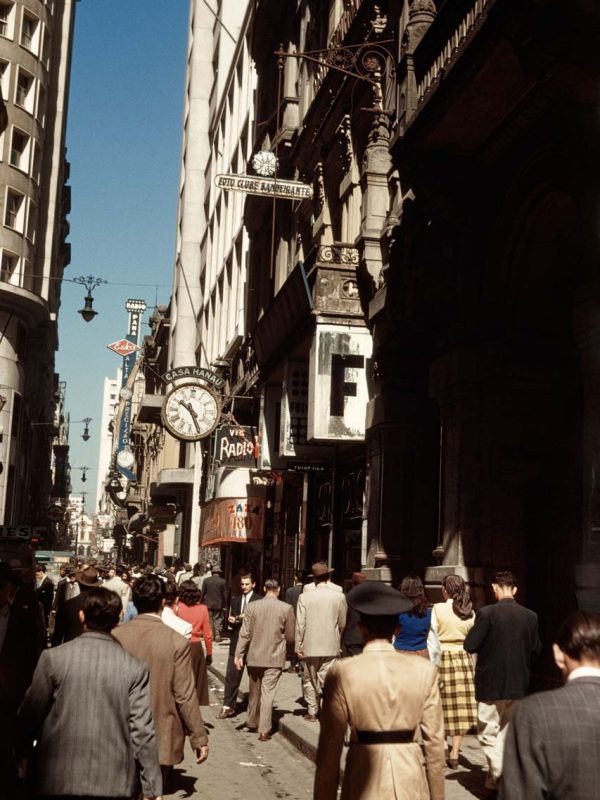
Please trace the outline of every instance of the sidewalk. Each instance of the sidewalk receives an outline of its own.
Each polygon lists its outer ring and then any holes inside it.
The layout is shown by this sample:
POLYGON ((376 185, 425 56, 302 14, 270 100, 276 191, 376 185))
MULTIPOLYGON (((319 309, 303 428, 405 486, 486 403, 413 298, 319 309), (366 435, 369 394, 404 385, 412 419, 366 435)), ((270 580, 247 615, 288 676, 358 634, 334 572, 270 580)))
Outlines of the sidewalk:
MULTIPOLYGON (((306 710, 302 703, 300 680, 297 674, 284 672, 281 679, 276 696, 274 712, 274 725, 285 738, 311 760, 315 760, 319 734, 319 722, 305 722, 303 718, 306 710)), ((467 735, 463 743, 460 766, 456 771, 446 770, 446 800, 466 800, 485 797, 484 784, 484 758, 476 737, 467 735)), ((213 645, 213 664, 208 669, 220 682, 224 683, 228 655, 229 640, 225 640, 213 645)), ((242 679, 239 698, 240 704, 247 699, 248 680, 246 670, 242 679)), ((233 720, 237 724, 246 717, 242 711, 239 716, 233 720)), ((222 692, 219 690, 217 700, 222 703, 222 692)))

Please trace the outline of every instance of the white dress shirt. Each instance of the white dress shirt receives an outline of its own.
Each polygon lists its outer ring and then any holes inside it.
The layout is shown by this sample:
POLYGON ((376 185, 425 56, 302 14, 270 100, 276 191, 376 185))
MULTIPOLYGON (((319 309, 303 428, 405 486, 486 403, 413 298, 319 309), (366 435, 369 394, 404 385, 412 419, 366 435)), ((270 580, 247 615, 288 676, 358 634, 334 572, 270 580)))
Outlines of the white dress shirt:
POLYGON ((191 640, 192 632, 192 624, 178 617, 175 613, 172 608, 168 606, 164 606, 161 614, 161 618, 164 623, 185 637, 186 639, 191 640))

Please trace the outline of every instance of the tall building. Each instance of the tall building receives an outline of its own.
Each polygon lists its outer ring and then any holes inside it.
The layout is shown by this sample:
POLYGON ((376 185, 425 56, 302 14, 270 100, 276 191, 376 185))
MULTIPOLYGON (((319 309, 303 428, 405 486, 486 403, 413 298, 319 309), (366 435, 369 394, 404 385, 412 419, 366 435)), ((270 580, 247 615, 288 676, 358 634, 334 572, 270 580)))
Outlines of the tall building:
POLYGON ((70 229, 66 218, 70 208, 69 168, 65 156, 65 135, 75 0, 1 0, 0 5, 0 84, 4 107, 0 137, 0 523, 43 524, 51 488, 51 459, 56 385, 54 371, 61 279, 70 259, 70 247, 65 240, 70 229))
POLYGON ((95 500, 93 512, 107 513, 107 499, 105 488, 107 477, 113 454, 113 447, 114 439, 113 426, 119 399, 119 392, 122 380, 121 375, 120 367, 115 378, 105 377, 104 382, 102 399, 98 457, 97 482, 95 500))

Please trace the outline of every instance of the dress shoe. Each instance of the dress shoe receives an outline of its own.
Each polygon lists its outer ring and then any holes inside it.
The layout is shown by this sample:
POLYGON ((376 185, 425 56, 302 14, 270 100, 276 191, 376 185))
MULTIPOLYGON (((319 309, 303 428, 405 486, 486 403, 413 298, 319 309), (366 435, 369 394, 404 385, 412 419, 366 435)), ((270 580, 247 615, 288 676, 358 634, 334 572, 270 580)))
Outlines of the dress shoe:
POLYGON ((221 711, 216 716, 217 719, 225 719, 235 717, 237 712, 232 708, 223 707, 221 711))
POLYGON ((264 733, 259 733, 258 740, 262 742, 269 741, 271 738, 271 734, 267 733, 262 732, 264 733))
POLYGON ((459 759, 448 756, 446 760, 447 766, 451 769, 455 770, 458 769, 459 763, 459 759))
POLYGON ((307 715, 304 715, 303 719, 308 722, 316 722, 317 720, 317 716, 309 714, 305 714, 307 715))

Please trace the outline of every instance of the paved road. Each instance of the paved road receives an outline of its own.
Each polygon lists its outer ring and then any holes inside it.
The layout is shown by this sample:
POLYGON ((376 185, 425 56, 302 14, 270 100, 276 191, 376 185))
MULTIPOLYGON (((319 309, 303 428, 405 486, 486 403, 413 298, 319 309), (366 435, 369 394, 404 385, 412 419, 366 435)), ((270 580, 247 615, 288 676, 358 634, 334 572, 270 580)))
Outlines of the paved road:
POLYGON ((165 797, 180 800, 187 798, 217 798, 221 800, 265 800, 275 798, 282 800, 311 800, 314 764, 302 755, 278 734, 268 742, 259 743, 257 735, 244 731, 243 724, 246 714, 240 714, 235 720, 215 720, 215 715, 221 708, 220 684, 211 676, 211 707, 201 709, 209 731, 209 759, 203 765, 196 765, 191 751, 187 745, 184 762, 176 768, 171 785, 167 786, 165 797))
MULTIPOLYGON (((165 798, 184 800, 188 798, 217 798, 221 800, 265 800, 275 798, 282 800, 311 800, 315 764, 295 748, 280 734, 276 734, 268 743, 259 742, 256 734, 244 730, 245 712, 240 713, 235 719, 219 720, 214 718, 221 708, 222 684, 210 674, 211 707, 201 709, 210 734, 210 753, 208 761, 202 765, 196 765, 191 750, 187 747, 185 761, 175 769, 172 782, 165 793, 165 798)), ((483 758, 475 739, 467 737, 461 766, 458 771, 446 773, 446 800, 470 800, 484 797, 482 764, 483 758)), ((289 715, 285 718, 295 720, 297 724, 307 726, 300 718, 289 715)))

